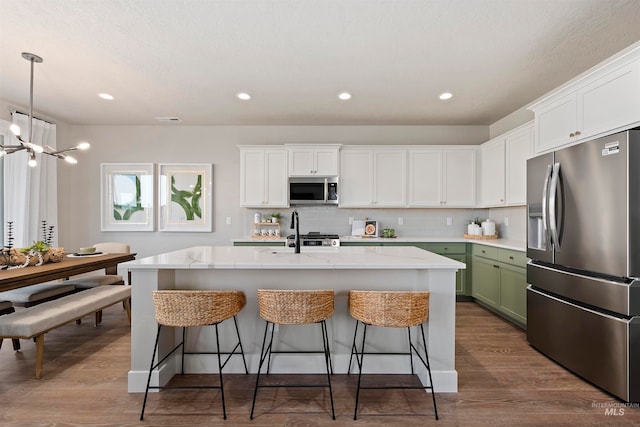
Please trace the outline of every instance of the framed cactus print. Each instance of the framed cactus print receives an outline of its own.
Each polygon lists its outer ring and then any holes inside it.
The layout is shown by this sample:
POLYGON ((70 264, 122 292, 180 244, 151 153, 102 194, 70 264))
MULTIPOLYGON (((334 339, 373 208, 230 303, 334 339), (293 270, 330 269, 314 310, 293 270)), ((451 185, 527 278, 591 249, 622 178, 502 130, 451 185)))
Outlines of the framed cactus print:
POLYGON ((159 192, 159 231, 187 232, 212 232, 212 164, 159 164, 158 184, 159 192))
POLYGON ((125 164, 103 163, 100 165, 101 171, 101 231, 155 231, 154 164, 125 164))

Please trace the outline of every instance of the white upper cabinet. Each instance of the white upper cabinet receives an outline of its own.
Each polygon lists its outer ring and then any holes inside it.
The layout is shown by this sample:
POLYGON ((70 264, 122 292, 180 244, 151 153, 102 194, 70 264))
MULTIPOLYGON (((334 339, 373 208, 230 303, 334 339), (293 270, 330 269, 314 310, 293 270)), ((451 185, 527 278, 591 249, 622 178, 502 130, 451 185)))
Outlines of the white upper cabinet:
POLYGON ((533 156, 534 146, 534 136, 533 123, 530 123, 510 133, 505 137, 505 149, 506 171, 505 192, 507 205, 526 205, 526 172, 527 160, 533 156))
POLYGON ((505 164, 505 137, 501 136, 481 145, 481 180, 480 184, 481 194, 481 203, 483 207, 496 206, 500 206, 505 204, 505 183, 506 177, 505 173, 506 169, 505 164))
POLYGON ((640 60, 640 46, 608 62, 600 65, 542 98, 528 107, 535 115, 535 153, 540 154, 560 147, 634 127, 640 124, 640 60))
POLYGON ((337 176, 339 168, 338 162, 340 145, 328 145, 311 146, 305 145, 287 145, 289 176, 337 176))
POLYGON ((476 201, 476 155, 477 149, 409 149, 408 186, 407 206, 412 207, 475 207, 476 201))
POLYGON ((355 147, 353 148, 344 148, 341 152, 339 193, 340 207, 404 207, 406 203, 406 149, 386 149, 355 147))
POLYGON ((241 206, 248 207, 288 207, 288 185, 287 162, 287 150, 283 147, 259 147, 240 146, 240 187, 241 206))
POLYGON ((480 175, 481 203, 482 207, 526 205, 526 161, 533 156, 534 132, 534 122, 530 122, 491 140, 481 146, 481 171, 480 175))

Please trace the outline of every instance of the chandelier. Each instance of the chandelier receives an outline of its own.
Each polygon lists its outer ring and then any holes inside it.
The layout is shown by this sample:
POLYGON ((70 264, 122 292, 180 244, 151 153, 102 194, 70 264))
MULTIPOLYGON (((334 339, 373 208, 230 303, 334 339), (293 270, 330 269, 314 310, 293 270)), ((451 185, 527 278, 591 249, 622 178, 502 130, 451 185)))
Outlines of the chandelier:
POLYGON ((77 164, 77 159, 65 153, 78 150, 85 150, 91 147, 89 143, 83 142, 74 147, 62 150, 57 150, 48 145, 42 146, 31 142, 33 134, 32 132, 33 124, 33 91, 34 69, 34 63, 42 63, 43 59, 39 56, 31 53, 23 52, 22 57, 30 62, 30 67, 31 71, 30 78, 30 101, 29 112, 28 133, 26 139, 22 139, 20 126, 13 124, 10 127, 11 132, 18 138, 19 145, 0 145, 0 157, 24 150, 29 154, 28 166, 33 167, 37 166, 36 154, 45 154, 60 159, 64 160, 72 164, 77 164))

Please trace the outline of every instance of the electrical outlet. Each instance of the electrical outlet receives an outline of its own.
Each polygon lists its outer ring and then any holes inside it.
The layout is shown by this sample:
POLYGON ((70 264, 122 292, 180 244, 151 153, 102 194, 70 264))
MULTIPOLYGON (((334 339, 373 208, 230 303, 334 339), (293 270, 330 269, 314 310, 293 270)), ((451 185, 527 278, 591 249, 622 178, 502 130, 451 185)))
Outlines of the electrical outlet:
POLYGON ((232 217, 226 217, 226 223, 227 225, 231 225, 232 223, 232 217))
POLYGON ((507 226, 509 225, 509 219, 510 218, 506 217, 504 219, 504 225, 507 226))
POLYGON ((446 220, 446 222, 447 226, 451 226, 452 224, 452 219, 451 217, 447 217, 446 220))
POLYGON ((353 223, 354 217, 349 217, 348 221, 349 225, 352 225, 353 223))
POLYGON ((398 217, 398 225, 402 225, 404 224, 404 220, 403 217, 398 217))

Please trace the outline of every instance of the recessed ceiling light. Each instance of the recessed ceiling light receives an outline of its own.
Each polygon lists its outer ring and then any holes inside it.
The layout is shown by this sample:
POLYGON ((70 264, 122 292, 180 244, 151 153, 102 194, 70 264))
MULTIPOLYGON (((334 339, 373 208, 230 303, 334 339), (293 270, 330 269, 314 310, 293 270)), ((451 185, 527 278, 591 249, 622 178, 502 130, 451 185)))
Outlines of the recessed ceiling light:
POLYGON ((348 100, 352 98, 352 95, 350 93, 346 92, 343 92, 339 94, 338 97, 340 100, 348 100))
POLYGON ((113 96, 107 93, 99 93, 98 96, 103 99, 108 100, 113 100, 114 98, 113 96))
POLYGON ((251 95, 247 93, 243 92, 241 92, 237 94, 237 97, 241 100, 249 100, 251 99, 251 95))
POLYGON ((439 97, 440 100, 446 100, 451 99, 453 95, 449 92, 447 92, 440 94, 439 97))

